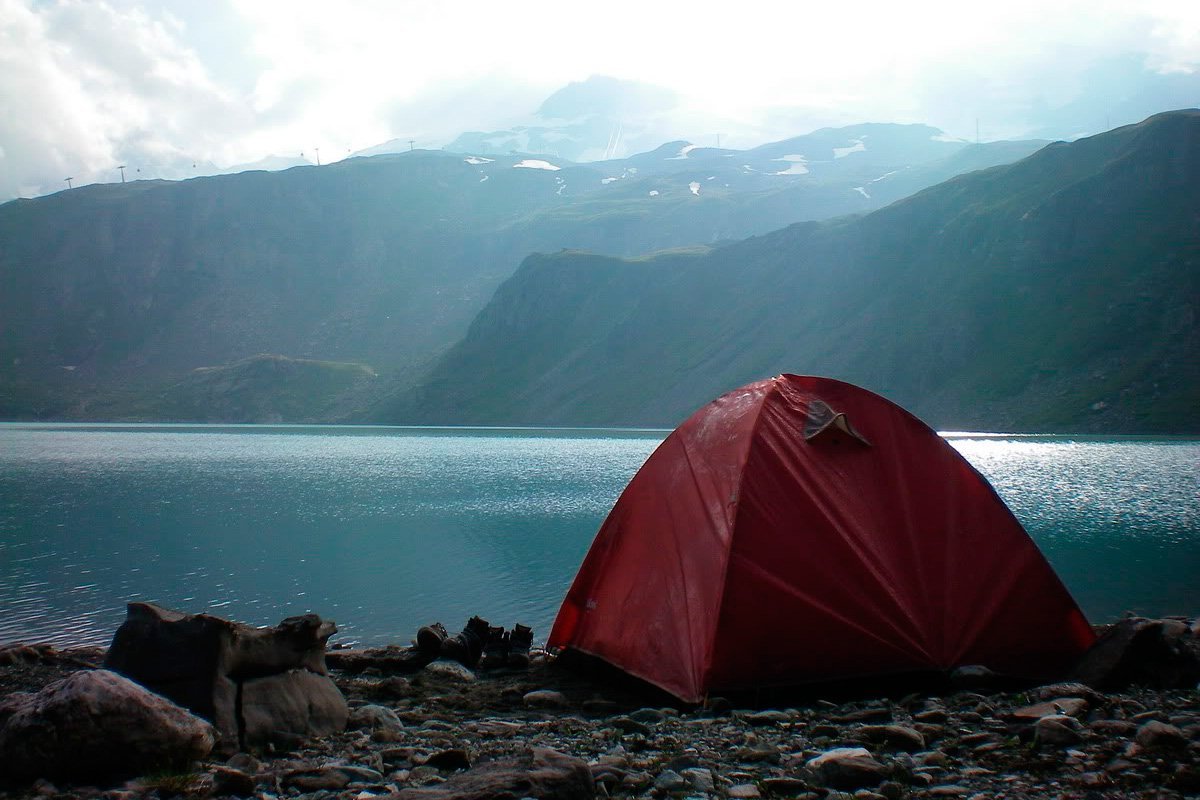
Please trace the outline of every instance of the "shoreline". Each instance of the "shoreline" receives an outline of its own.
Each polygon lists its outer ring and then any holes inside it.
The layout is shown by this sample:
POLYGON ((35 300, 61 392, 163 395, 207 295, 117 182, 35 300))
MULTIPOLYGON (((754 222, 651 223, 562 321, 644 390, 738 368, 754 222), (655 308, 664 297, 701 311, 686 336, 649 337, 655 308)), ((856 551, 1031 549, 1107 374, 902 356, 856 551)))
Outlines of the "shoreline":
MULTIPOLYGON (((549 748, 588 765, 596 797, 731 800, 896 800, 931 797, 1010 800, 1051 796, 1067 798, 1187 798, 1200 793, 1200 691, 1138 688, 1104 694, 1079 684, 1059 684, 1012 691, 956 691, 834 700, 817 698, 787 706, 748 707, 712 698, 708 708, 680 708, 647 701, 646 695, 562 669, 539 656, 527 671, 471 671, 454 662, 436 661, 417 673, 401 676, 370 667, 358 674, 331 667, 330 674, 351 705, 348 730, 300 744, 292 751, 213 756, 185 774, 137 779, 111 789, 57 786, 44 782, 0 792, 4 800, 165 800, 169 797, 233 796, 311 800, 362 800, 414 790, 445 793, 468 776, 535 748, 549 748), (820 758, 851 759, 842 772, 820 758)), ((37 658, 0 663, 0 702, 14 691, 29 691, 76 670, 99 665, 106 649, 30 646, 37 658)))

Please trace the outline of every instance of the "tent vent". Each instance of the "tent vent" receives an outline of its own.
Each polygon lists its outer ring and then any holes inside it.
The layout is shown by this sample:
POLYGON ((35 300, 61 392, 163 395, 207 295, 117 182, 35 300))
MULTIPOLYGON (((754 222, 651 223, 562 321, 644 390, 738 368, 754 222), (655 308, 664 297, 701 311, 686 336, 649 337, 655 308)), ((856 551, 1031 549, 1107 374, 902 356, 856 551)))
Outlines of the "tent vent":
POLYGON ((805 439, 809 441, 826 438, 840 433, 845 435, 865 446, 870 446, 870 442, 854 429, 844 413, 836 412, 822 400, 814 400, 809 401, 804 433, 805 439))

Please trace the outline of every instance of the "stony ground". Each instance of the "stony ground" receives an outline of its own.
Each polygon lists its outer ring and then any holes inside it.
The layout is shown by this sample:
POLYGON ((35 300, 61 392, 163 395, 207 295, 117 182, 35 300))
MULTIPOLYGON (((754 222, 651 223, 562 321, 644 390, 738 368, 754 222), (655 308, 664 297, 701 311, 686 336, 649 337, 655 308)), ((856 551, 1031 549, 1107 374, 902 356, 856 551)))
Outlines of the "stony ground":
MULTIPOLYGON (((333 673, 352 708, 350 731, 282 753, 241 754, 203 764, 193 773, 151 776, 115 789, 55 786, 43 782, 1 795, 5 798, 102 798, 106 800, 233 795, 314 800, 360 800, 406 788, 436 785, 470 765, 542 745, 584 759, 590 765, 598 797, 750 799, 782 797, 815 800, 945 797, 981 798, 1200 798, 1200 692, 1138 690, 1106 696, 1075 684, 1000 693, 957 692, 831 702, 815 699, 788 708, 740 709, 718 699, 708 709, 679 709, 646 702, 646 696, 578 676, 539 658, 527 671, 474 673, 451 662, 438 662, 411 676, 333 673)), ((0 667, 0 695, 33 689, 100 660, 103 651, 38 649, 26 658, 0 667)))

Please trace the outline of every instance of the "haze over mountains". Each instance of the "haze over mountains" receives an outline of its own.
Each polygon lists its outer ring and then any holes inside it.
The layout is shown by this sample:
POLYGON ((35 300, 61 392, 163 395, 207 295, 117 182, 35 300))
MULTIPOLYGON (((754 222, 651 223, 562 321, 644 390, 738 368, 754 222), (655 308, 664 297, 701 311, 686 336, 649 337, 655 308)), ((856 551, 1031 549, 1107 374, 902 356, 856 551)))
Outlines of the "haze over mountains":
MULTIPOLYGON (((1188 111, 1071 145, 1026 141, 969 144, 928 126, 876 124, 827 129, 743 151, 671 141, 624 158, 575 163, 560 153, 595 158, 597 136, 630 107, 595 100, 614 87, 584 82, 545 101, 545 130, 461 138, 462 153, 417 150, 273 172, 91 186, 0 207, 0 414, 7 418, 583 424, 671 424, 722 388, 776 371, 827 372, 891 394, 939 424, 1137 430, 1196 430, 1194 364, 1186 349, 1195 340, 1195 196, 1177 178, 1196 179, 1196 114, 1188 111), (1023 288, 1004 305, 998 270, 1020 264, 1023 288), (1034 322, 1005 325, 1004 309, 1041 315, 1034 322), (1067 204, 1086 185, 1099 209, 1067 204), (1134 343, 1096 333, 1109 328, 1139 332, 1134 343), (554 156, 544 150, 553 131, 570 131, 554 156), (1077 227, 1052 226, 1053 206, 1077 227), (1045 330, 1046 318, 1071 321, 1064 329, 1045 330), (1018 161, 1013 166, 952 179, 963 173, 1018 161), (1131 179, 1115 165, 1146 165, 1131 179), (668 248, 692 249, 646 259, 641 255, 668 248), (874 211, 866 217, 793 225, 874 211), (1086 230, 1087 247, 1066 244, 1086 230), (592 103, 597 113, 567 118, 592 103), (1175 167, 1154 166, 1171 152, 1175 167)), ((664 96, 617 90, 620 102, 657 108, 664 96)))
MULTIPOLYGON (((651 83, 598 74, 566 84, 539 102, 521 91, 508 98, 493 82, 449 91, 396 115, 394 126, 409 133, 365 147, 350 148, 315 137, 300 139, 291 151, 258 151, 230 166, 212 154, 198 154, 181 145, 148 149, 152 135, 146 132, 122 142, 106 163, 74 163, 64 151, 52 173, 35 175, 17 161, 24 148, 0 140, 0 200, 40 195, 65 186, 60 170, 73 177, 73 186, 122 182, 122 163, 126 179, 184 179, 258 169, 275 170, 319 162, 327 164, 347 157, 402 153, 414 148, 485 154, 537 153, 574 161, 594 161, 631 156, 680 137, 705 146, 732 146, 743 150, 808 129, 843 126, 864 119, 861 111, 838 110, 779 99, 751 109, 714 113, 695 97, 651 83), (447 126, 467 115, 466 124, 482 127, 465 132, 447 126)), ((1070 140, 1140 120, 1160 110, 1192 106, 1200 101, 1200 69, 1163 69, 1149 53, 1129 51, 1090 60, 1086 65, 1041 64, 1025 81, 1040 88, 1032 102, 1026 89, 987 85, 1002 76, 960 74, 961 83, 974 82, 978 105, 947 102, 963 92, 962 85, 948 85, 921 101, 934 104, 925 115, 908 113, 907 119, 932 122, 970 140, 1035 139, 1070 140)), ((693 88, 701 96, 709 87, 698 85, 693 88)))
POLYGON ((537 424, 673 426, 709 398, 756 378, 789 370, 835 376, 880 391, 941 428, 1153 432, 1200 431, 1200 110, 1158 115, 1140 124, 1069 144, 1055 143, 1016 163, 962 175, 866 216, 794 225, 773 233, 702 251, 625 260, 580 253, 530 256, 477 317, 467 336, 442 359, 422 388, 397 403, 384 418, 490 425, 537 424))
MULTIPOLYGON (((347 415, 374 393, 410 386, 428 362, 464 334, 471 319, 529 252, 583 247, 616 256, 745 237, 793 222, 868 210, 969 168, 1014 159, 1039 147, 1039 142, 969 145, 924 126, 874 125, 823 131, 747 152, 696 148, 680 141, 632 158, 581 165, 536 155, 484 156, 423 151, 349 160, 334 165, 167 182, 98 185, 0 206, 0 276, 8 289, 0 299, 0 412, 13 417, 158 417, 183 413, 176 386, 196 368, 226 367, 205 375, 227 381, 256 354, 369 365, 372 382, 359 370, 341 401, 314 394, 307 412, 214 406, 184 416, 220 419, 313 419, 347 415)), ((255 381, 280 373, 254 369, 255 381)))

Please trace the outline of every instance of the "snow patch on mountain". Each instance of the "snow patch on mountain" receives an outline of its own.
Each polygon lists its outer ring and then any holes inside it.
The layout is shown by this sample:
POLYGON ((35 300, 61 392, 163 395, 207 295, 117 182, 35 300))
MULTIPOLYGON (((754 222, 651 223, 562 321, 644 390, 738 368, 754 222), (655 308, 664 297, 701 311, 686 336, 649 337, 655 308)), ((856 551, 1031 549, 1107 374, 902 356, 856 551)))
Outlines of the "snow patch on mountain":
POLYGON ((892 170, 877 178, 873 179, 868 183, 873 183, 881 181, 901 171, 902 170, 892 170))
POLYGON ((689 189, 694 196, 699 196, 701 187, 700 183, 696 181, 689 182, 689 189))
POLYGON ((852 153, 866 151, 866 146, 863 140, 865 136, 861 138, 851 140, 852 145, 848 147, 837 148, 833 148, 834 159, 842 158, 852 153))
POLYGON ((491 159, 472 155, 464 158, 464 162, 471 165, 480 165, 488 163, 492 163, 495 159, 491 159))
POLYGON ((858 187, 854 187, 853 190, 859 192, 864 198, 869 199, 871 197, 864 187, 860 186, 858 187))
POLYGON ((785 162, 790 165, 787 169, 773 173, 776 175, 799 175, 806 174, 810 171, 807 167, 807 159, 804 155, 798 154, 789 154, 773 160, 785 162))
POLYGON ((698 145, 693 144, 689 144, 680 149, 678 155, 667 158, 666 160, 680 160, 689 158, 689 153, 698 147, 698 145))
POLYGON ((525 159, 513 165, 513 168, 519 168, 536 169, 556 171, 562 168, 544 160, 538 159, 525 159))

